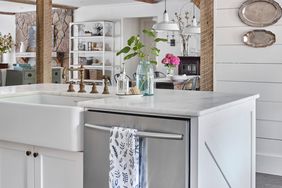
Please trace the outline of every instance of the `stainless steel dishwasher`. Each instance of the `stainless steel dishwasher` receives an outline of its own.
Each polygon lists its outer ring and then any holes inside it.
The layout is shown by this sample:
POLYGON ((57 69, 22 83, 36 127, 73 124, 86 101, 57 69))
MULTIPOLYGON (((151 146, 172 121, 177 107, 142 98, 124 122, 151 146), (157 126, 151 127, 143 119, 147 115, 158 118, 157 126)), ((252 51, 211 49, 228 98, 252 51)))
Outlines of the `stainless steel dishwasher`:
POLYGON ((108 188, 109 160, 109 140, 110 134, 109 129, 114 126, 134 128, 140 131, 140 135, 146 139, 147 145, 147 172, 148 186, 145 188, 189 188, 190 176, 190 124, 189 119, 174 118, 131 114, 96 111, 86 111, 85 121, 86 123, 84 131, 84 188, 108 188))

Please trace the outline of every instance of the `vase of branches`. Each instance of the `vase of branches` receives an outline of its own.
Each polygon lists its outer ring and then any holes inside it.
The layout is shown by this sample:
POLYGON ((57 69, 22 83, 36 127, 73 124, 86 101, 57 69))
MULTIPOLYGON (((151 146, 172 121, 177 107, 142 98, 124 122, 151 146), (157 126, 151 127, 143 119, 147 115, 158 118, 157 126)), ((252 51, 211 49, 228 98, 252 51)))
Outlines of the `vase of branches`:
POLYGON ((189 40, 191 37, 192 36, 186 33, 185 34, 185 29, 191 26, 190 21, 189 13, 190 12, 186 11, 183 16, 180 11, 180 13, 175 13, 175 18, 177 19, 173 20, 178 23, 180 29, 179 33, 181 40, 182 44, 181 48, 182 52, 182 56, 188 56, 189 54, 189 40))
POLYGON ((3 57, 5 53, 5 56, 7 52, 8 53, 11 51, 13 43, 12 41, 12 37, 10 33, 6 35, 2 35, 2 33, 0 33, 0 63, 3 63, 3 57))

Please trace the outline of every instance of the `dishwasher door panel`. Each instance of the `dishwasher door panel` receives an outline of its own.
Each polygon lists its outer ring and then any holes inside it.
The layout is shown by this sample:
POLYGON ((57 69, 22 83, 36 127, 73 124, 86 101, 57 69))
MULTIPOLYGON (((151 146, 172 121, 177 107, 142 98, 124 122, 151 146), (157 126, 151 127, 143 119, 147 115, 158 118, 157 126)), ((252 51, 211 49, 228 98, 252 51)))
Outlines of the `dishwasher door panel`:
MULTIPOLYGON (((86 118, 85 122, 89 124, 108 127, 118 126, 137 129, 141 131, 152 132, 156 132, 178 134, 183 134, 183 140, 170 140, 164 139, 146 138, 147 154, 147 167, 148 185, 146 188, 189 188, 189 155, 190 129, 189 120, 183 119, 175 119, 156 117, 148 117, 135 115, 99 112, 95 112, 87 111, 85 118, 86 118)), ((102 130, 98 130, 85 127, 84 134, 85 134, 84 147, 84 188, 108 188, 109 156, 109 141, 110 133, 102 130)))

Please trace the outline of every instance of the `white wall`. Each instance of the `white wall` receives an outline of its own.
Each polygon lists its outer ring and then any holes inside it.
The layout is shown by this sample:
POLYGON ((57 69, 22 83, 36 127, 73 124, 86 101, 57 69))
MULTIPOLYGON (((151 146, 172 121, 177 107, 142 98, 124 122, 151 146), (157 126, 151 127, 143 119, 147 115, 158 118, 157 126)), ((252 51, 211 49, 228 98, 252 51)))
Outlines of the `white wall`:
MULTIPOLYGON (((13 40, 14 41, 15 41, 16 35, 16 31, 15 16, 13 15, 0 15, 0 32, 4 35, 10 33, 11 33, 13 40)), ((12 58, 10 60, 14 62, 16 61, 15 58, 15 47, 14 49, 13 47, 12 52, 10 57, 12 58)))
MULTIPOLYGON (((123 44, 127 44, 127 39, 133 35, 135 35, 139 34, 140 29, 139 26, 139 19, 137 18, 128 18, 123 20, 123 44), (128 29, 129 28, 131 29, 128 29)), ((126 62, 126 71, 127 75, 128 75, 132 78, 133 73, 137 72, 136 71, 137 65, 139 61, 140 60, 136 57, 131 59, 126 62)))
MULTIPOLYGON (((153 17, 157 17, 159 22, 162 20, 164 8, 164 1, 156 4, 147 4, 136 2, 133 3, 127 4, 106 5, 92 6, 82 7, 78 9, 74 12, 74 18, 75 22, 85 21, 102 20, 118 20, 122 22, 126 18, 136 18, 153 17)), ((168 11, 172 20, 174 17, 174 13, 180 11, 183 7, 183 11, 187 11, 191 12, 191 18, 192 16, 192 5, 190 1, 184 0, 174 0, 172 1, 168 1, 168 11)), ((161 50, 161 54, 158 60, 160 61, 165 55, 167 53, 173 53, 176 55, 181 55, 180 41, 178 37, 176 37, 176 47, 170 47, 168 43, 164 43, 157 45, 161 50)), ((165 72, 165 69, 159 62, 158 69, 165 72)), ((196 8, 196 17, 199 18, 199 12, 196 8)), ((122 33, 121 38, 121 42, 127 41, 122 37, 124 37, 122 33)), ((199 43, 193 47, 190 48, 199 48, 199 43)), ((160 35, 162 37, 167 37, 167 33, 160 35)), ((123 47, 126 44, 122 44, 123 47)), ((119 65, 119 62, 115 63, 119 65)), ((122 47, 118 46, 120 48, 122 47)))
POLYGON ((282 19, 274 25, 263 29, 269 30, 276 34, 277 42, 273 46, 265 48, 253 48, 245 46, 242 42, 242 35, 246 32, 257 28, 250 27, 241 22, 238 16, 238 9, 245 0, 216 0, 215 3, 215 85, 215 91, 238 93, 260 93, 261 96, 257 104, 257 171, 259 172, 282 175, 282 39, 282 19))

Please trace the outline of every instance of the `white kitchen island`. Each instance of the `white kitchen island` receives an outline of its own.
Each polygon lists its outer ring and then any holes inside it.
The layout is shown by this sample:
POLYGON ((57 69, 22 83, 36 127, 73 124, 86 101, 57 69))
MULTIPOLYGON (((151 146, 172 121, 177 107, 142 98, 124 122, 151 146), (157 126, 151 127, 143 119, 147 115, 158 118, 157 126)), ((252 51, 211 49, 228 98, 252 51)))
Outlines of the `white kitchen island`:
MULTIPOLYGON (((4 87, 0 88, 0 106, 0 112, 4 112, 1 106, 10 104, 8 101, 1 101, 3 99, 12 96, 28 95, 42 92, 46 95, 58 95, 68 97, 81 97, 89 99, 77 103, 77 106, 84 109, 85 121, 80 121, 78 127, 83 127, 84 123, 100 124, 106 126, 110 126, 109 122, 114 123, 115 126, 125 126, 129 123, 141 124, 141 131, 150 131, 150 125, 152 125, 152 130, 167 133, 175 133, 183 135, 184 156, 179 157, 185 159, 183 170, 184 176, 180 181, 183 181, 183 188, 226 188, 230 187, 251 188, 255 188, 255 132, 256 100, 259 95, 249 95, 229 94, 209 92, 198 92, 166 90, 157 90, 154 96, 148 97, 135 97, 121 98, 114 95, 110 95, 105 98, 101 95, 80 94, 74 93, 66 93, 67 85, 43 84, 39 85, 4 87), (156 123, 159 127, 153 127, 154 125, 149 123, 156 123), (120 125, 118 121, 126 123, 120 125), (108 116, 100 116, 105 113, 108 116)), ((26 139, 22 138, 18 142, 16 138, 12 140, 4 136, 0 137, 2 146, 9 142, 16 144, 23 144, 24 146, 41 147, 45 149, 46 145, 41 146, 40 143, 30 143, 31 139, 26 139)), ((64 154, 76 152, 82 153, 90 146, 86 139, 83 151, 64 151, 64 154)), ((84 157, 84 167, 91 166, 91 159, 84 157)), ((24 104, 30 107, 34 106, 40 108, 43 104, 24 104)), ((58 148, 53 149, 47 147, 52 154, 54 151, 63 152, 58 148)), ((7 188, 3 184, 0 177, 0 188, 7 188)), ((54 107, 54 104, 44 104, 45 107, 54 107)), ((4 135, 6 130, 3 128, 0 132, 4 135)), ((93 176, 96 174, 84 174, 84 176, 93 176)), ((6 162, 0 159, 1 166, 6 162)), ((98 138, 101 132, 95 132, 98 138)), ((3 155, 4 150, 0 150, 0 155, 3 155)), ((54 165, 59 166, 57 159, 54 165)), ((25 188, 25 186, 19 186, 16 188, 25 188)), ((45 165, 52 164, 51 160, 45 165)), ((21 126, 30 126, 23 123, 21 126)), ((101 93, 103 88, 98 88, 101 93)), ((54 114, 54 119, 59 118, 54 114)), ((67 162, 61 167, 66 167, 67 162)), ((88 188, 86 182, 84 188, 88 188)), ((96 188, 95 183, 91 186, 96 188)), ((86 129, 85 132, 92 132, 86 129)), ((86 89, 90 92, 90 87, 86 89)), ((41 116, 35 116, 35 119, 41 116)), ((67 119, 72 117, 63 117, 67 119)), ((68 188, 63 186, 59 188, 68 188)), ((66 176, 62 177, 66 180, 66 176)), ((58 106, 58 109, 63 107, 58 106)), ((3 118, 0 113, 0 118, 3 118)), ((40 153, 35 152, 40 156, 40 153)))

